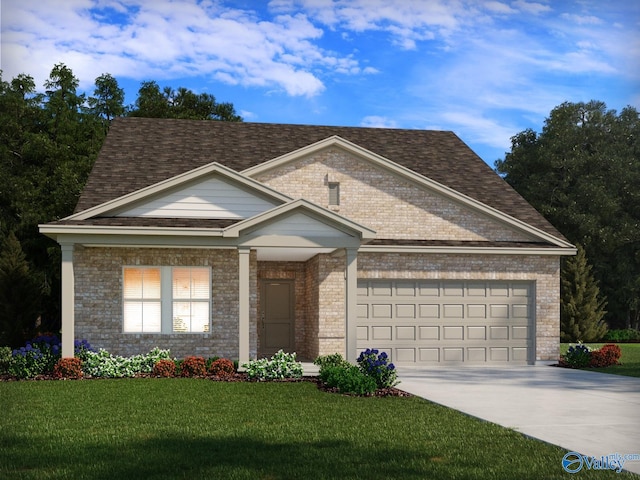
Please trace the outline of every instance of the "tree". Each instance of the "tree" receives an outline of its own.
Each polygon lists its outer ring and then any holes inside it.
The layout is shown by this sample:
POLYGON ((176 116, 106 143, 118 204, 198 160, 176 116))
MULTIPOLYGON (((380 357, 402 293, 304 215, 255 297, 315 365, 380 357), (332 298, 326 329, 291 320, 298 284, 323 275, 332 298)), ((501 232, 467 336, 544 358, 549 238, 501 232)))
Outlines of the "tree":
POLYGON ((40 313, 41 301, 41 284, 38 280, 37 275, 32 272, 17 237, 12 232, 5 238, 0 255, 0 345, 6 345, 16 348, 23 345, 25 341, 34 336, 36 329, 36 322, 40 313))
POLYGON ((561 331, 560 338, 562 342, 573 342, 577 341, 590 342, 601 340, 607 331, 607 326, 603 319, 605 315, 606 300, 601 297, 598 285, 591 272, 591 267, 588 263, 584 248, 577 244, 577 256, 566 259, 561 274, 561 331))
POLYGON ((124 115, 126 110, 124 106, 125 93, 123 89, 119 87, 117 80, 107 73, 100 76, 95 79, 95 85, 94 96, 88 99, 88 103, 90 107, 89 112, 95 116, 100 118, 104 118, 107 122, 107 126, 113 118, 124 115))
POLYGON ((181 87, 176 90, 166 87, 161 91, 159 85, 154 81, 146 81, 141 84, 135 104, 128 114, 135 117, 160 118, 170 118, 204 120, 237 121, 242 121, 241 117, 237 115, 232 103, 217 103, 213 95, 204 93, 196 94, 188 89, 181 87))
POLYGON ((618 115, 615 110, 608 110, 603 102, 592 101, 588 103, 564 103, 551 111, 540 134, 528 129, 513 137, 511 151, 505 158, 495 163, 496 170, 572 242, 582 244, 593 263, 593 273, 608 301, 607 321, 611 326, 622 327, 632 324, 637 328, 640 314, 640 192, 637 187, 640 183, 640 116, 634 108, 627 107, 618 115))

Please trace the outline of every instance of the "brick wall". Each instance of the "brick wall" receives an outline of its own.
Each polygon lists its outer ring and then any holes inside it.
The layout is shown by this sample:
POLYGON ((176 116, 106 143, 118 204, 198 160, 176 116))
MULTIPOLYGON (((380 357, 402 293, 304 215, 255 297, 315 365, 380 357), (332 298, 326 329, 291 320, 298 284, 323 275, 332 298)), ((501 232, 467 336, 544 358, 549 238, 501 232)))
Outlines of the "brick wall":
MULTIPOLYGON (((238 359, 238 255, 236 250, 125 248, 83 248, 77 245, 74 257, 75 289, 75 337, 87 339, 94 348, 104 348, 113 354, 127 356, 147 352, 156 346, 165 349, 170 349, 172 356, 180 358, 189 355, 199 355, 204 357, 219 356, 238 359), (212 270, 212 324, 210 334, 145 334, 123 333, 122 270, 123 266, 209 266, 212 270)), ((256 319, 257 303, 257 278, 256 257, 254 252, 251 257, 250 296, 251 311, 250 326, 250 355, 255 357, 257 350, 256 319)))
POLYGON ((331 209, 348 218, 375 230, 378 238, 456 240, 529 241, 530 237, 471 209, 424 188, 337 148, 329 148, 318 153, 258 175, 256 179, 294 198, 304 198, 328 208, 328 182, 340 182, 340 205, 331 209))

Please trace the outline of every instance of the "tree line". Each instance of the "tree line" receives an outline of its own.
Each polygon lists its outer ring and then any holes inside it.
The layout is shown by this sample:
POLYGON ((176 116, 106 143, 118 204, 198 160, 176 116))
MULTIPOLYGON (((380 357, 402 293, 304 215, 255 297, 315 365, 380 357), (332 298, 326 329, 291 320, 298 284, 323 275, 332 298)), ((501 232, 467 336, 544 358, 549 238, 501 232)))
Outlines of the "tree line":
POLYGON ((53 66, 42 92, 37 89, 33 77, 23 73, 8 81, 4 80, 0 70, 0 245, 0 345, 19 346, 37 331, 57 331, 60 327, 60 254, 56 243, 38 233, 38 225, 66 217, 72 213, 109 128, 112 118, 122 116, 193 119, 227 121, 243 121, 231 103, 219 103, 212 94, 194 92, 185 88, 160 87, 155 81, 142 82, 134 105, 125 105, 125 93, 113 76, 107 73, 96 78, 92 95, 78 92, 79 81, 68 66, 60 63, 53 66))
POLYGON ((562 303, 562 325, 566 340, 592 340, 602 333, 603 324, 598 318, 604 319, 610 328, 638 328, 640 320, 640 118, 637 110, 630 105, 619 112, 607 108, 603 101, 573 103, 565 102, 552 110, 540 133, 528 129, 512 137, 511 151, 503 159, 495 162, 496 171, 571 241, 580 247, 579 256, 563 260, 562 303))
MULTIPOLYGON (((185 88, 160 87, 154 80, 142 82, 134 105, 124 105, 125 96, 116 79, 108 73, 96 78, 92 96, 78 92, 79 81, 66 65, 56 64, 44 84, 45 92, 39 92, 32 77, 23 73, 9 81, 4 81, 0 70, 0 258, 0 344, 19 345, 38 328, 42 331, 57 331, 60 327, 60 253, 56 243, 38 233, 38 225, 71 215, 113 119, 122 116, 242 121, 231 103, 218 103, 212 94, 197 94, 185 88)), ((495 163, 495 170, 573 243, 579 245, 579 256, 563 260, 562 295, 562 318, 563 340, 590 340, 586 337, 601 335, 607 325, 612 328, 640 327, 640 118, 636 108, 627 107, 619 113, 607 109, 603 102, 593 101, 586 103, 564 103, 552 110, 540 133, 528 129, 512 137, 511 151, 495 163)))

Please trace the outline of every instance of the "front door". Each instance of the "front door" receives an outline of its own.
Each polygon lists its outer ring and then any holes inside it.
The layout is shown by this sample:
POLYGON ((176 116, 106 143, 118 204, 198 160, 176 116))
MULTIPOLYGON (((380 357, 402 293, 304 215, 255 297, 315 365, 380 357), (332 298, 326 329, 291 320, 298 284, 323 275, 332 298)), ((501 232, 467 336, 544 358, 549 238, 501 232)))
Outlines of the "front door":
POLYGON ((293 353, 295 349, 294 344, 294 285, 292 280, 263 280, 261 288, 261 300, 260 350, 259 357, 266 357, 271 356, 281 349, 286 352, 293 353))

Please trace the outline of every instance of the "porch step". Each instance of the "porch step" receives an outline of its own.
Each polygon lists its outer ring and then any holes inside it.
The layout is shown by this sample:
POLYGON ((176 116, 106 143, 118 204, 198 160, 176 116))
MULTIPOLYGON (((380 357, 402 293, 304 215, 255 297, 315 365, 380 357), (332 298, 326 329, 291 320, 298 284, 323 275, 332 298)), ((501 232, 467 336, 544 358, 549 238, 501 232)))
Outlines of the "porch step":
POLYGON ((310 362, 300 362, 302 363, 303 371, 303 376, 318 376, 319 372, 319 366, 316 365, 310 362))

